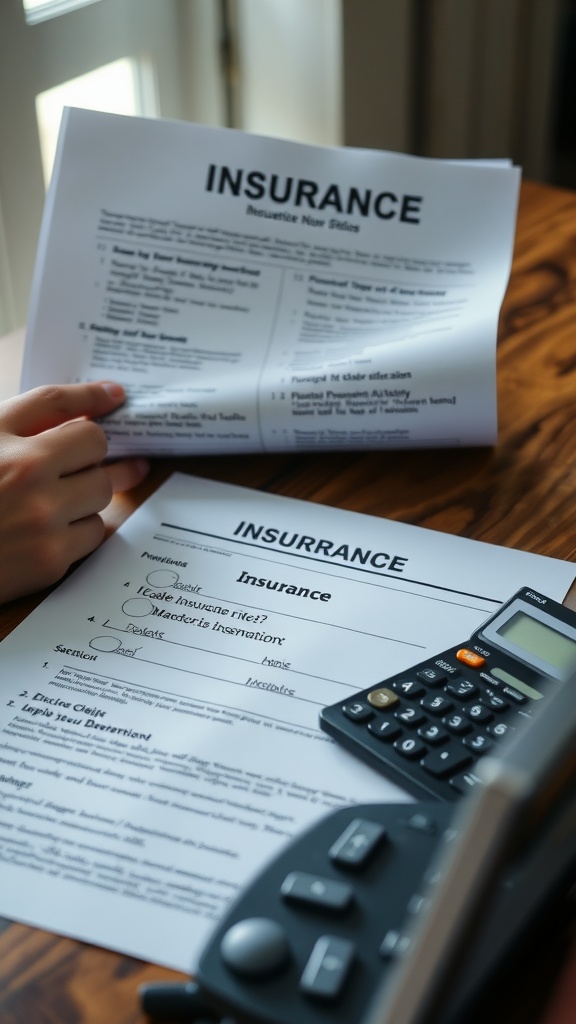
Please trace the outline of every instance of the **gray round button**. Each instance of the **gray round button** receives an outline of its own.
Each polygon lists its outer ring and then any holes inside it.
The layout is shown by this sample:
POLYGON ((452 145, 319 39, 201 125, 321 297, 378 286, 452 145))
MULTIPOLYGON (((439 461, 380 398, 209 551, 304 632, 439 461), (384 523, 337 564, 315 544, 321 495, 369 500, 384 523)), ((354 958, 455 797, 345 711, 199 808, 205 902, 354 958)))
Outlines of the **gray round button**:
POLYGON ((279 969, 289 959, 289 947, 285 931, 276 921, 265 918, 249 918, 238 922, 229 928, 221 940, 220 951, 225 964, 232 970, 247 977, 263 977, 279 969))

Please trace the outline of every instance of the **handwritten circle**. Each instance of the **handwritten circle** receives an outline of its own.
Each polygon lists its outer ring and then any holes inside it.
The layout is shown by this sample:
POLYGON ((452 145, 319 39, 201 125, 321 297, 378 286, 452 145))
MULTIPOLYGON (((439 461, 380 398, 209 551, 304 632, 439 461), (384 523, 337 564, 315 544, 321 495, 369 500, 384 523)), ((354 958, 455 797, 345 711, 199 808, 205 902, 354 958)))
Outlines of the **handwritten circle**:
POLYGON ((117 637, 109 635, 103 635, 92 639, 89 644, 90 647, 101 652, 112 653, 118 649, 121 645, 122 641, 117 637))
POLYGON ((171 570, 155 570, 146 576, 146 581, 152 586, 160 588, 169 588, 173 586, 177 583, 179 578, 177 573, 171 570))
POLYGON ((127 616, 134 617, 144 617, 152 613, 154 606, 147 598, 132 598, 127 600, 126 600, 122 606, 122 610, 127 616))

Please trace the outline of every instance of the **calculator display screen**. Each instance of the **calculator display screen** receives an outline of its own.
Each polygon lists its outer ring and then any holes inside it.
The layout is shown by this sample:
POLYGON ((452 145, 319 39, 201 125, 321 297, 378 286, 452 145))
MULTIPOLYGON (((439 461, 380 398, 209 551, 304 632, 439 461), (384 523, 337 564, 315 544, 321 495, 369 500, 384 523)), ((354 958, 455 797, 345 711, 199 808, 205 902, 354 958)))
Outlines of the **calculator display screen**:
POLYGON ((557 630, 536 618, 521 611, 517 611, 495 631, 507 643, 529 655, 556 668, 562 675, 567 674, 569 670, 576 662, 576 640, 557 630))

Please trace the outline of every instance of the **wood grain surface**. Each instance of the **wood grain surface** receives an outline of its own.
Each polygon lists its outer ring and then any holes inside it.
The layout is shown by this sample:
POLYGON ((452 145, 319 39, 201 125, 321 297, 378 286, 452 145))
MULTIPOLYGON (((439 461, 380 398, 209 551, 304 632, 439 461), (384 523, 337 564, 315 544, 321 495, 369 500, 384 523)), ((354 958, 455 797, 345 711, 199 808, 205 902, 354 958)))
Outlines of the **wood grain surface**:
MULTIPOLYGON (((327 454, 214 457, 159 461, 139 490, 116 498, 106 518, 112 530, 172 471, 176 470, 396 520, 576 562, 576 194, 533 183, 523 183, 512 275, 501 313, 497 354, 498 372, 499 441, 496 448, 327 454)), ((144 981, 182 977, 169 971, 18 923, 0 921, 0 1024, 144 1024, 136 989, 144 981)), ((540 997, 530 996, 530 1010, 518 992, 515 1012, 504 999, 507 1022, 547 1021, 542 1001, 548 990, 550 969, 542 955, 540 997)), ((0 610, 0 637, 4 636, 36 605, 39 596, 12 603, 0 610)), ((564 1022, 555 1015, 553 1024, 576 1022, 576 991, 572 1013, 564 1022)))

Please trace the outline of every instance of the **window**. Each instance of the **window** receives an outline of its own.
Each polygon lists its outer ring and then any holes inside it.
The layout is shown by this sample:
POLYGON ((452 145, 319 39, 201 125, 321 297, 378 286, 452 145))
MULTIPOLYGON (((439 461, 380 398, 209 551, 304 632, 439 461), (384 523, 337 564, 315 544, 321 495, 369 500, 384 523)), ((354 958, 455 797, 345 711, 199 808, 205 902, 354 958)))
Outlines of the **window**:
POLYGON ((146 104, 143 98, 146 93, 153 94, 153 79, 150 75, 149 89, 144 91, 139 82, 150 68, 131 58, 122 58, 41 93, 36 97, 36 109, 40 147, 45 185, 49 183, 58 136, 62 110, 64 106, 72 106, 128 115, 157 113, 150 103, 146 104))
POLYGON ((153 116, 187 117, 221 123, 221 106, 217 83, 218 46, 217 19, 219 5, 207 0, 128 0, 15 0, 0 3, 0 148, 0 335, 25 323, 38 234, 62 102, 153 116), (180 53, 186 52, 187 62, 180 62, 180 53))
POLYGON ((173 117, 220 125, 227 123, 246 130, 323 144, 340 143, 340 0, 191 0, 9 0, 0 0, 0 213, 0 335, 25 323, 38 235, 63 104, 151 116, 173 117))
POLYGON ((22 0, 25 16, 27 23, 31 24, 69 12, 88 3, 98 2, 98 0, 22 0))

